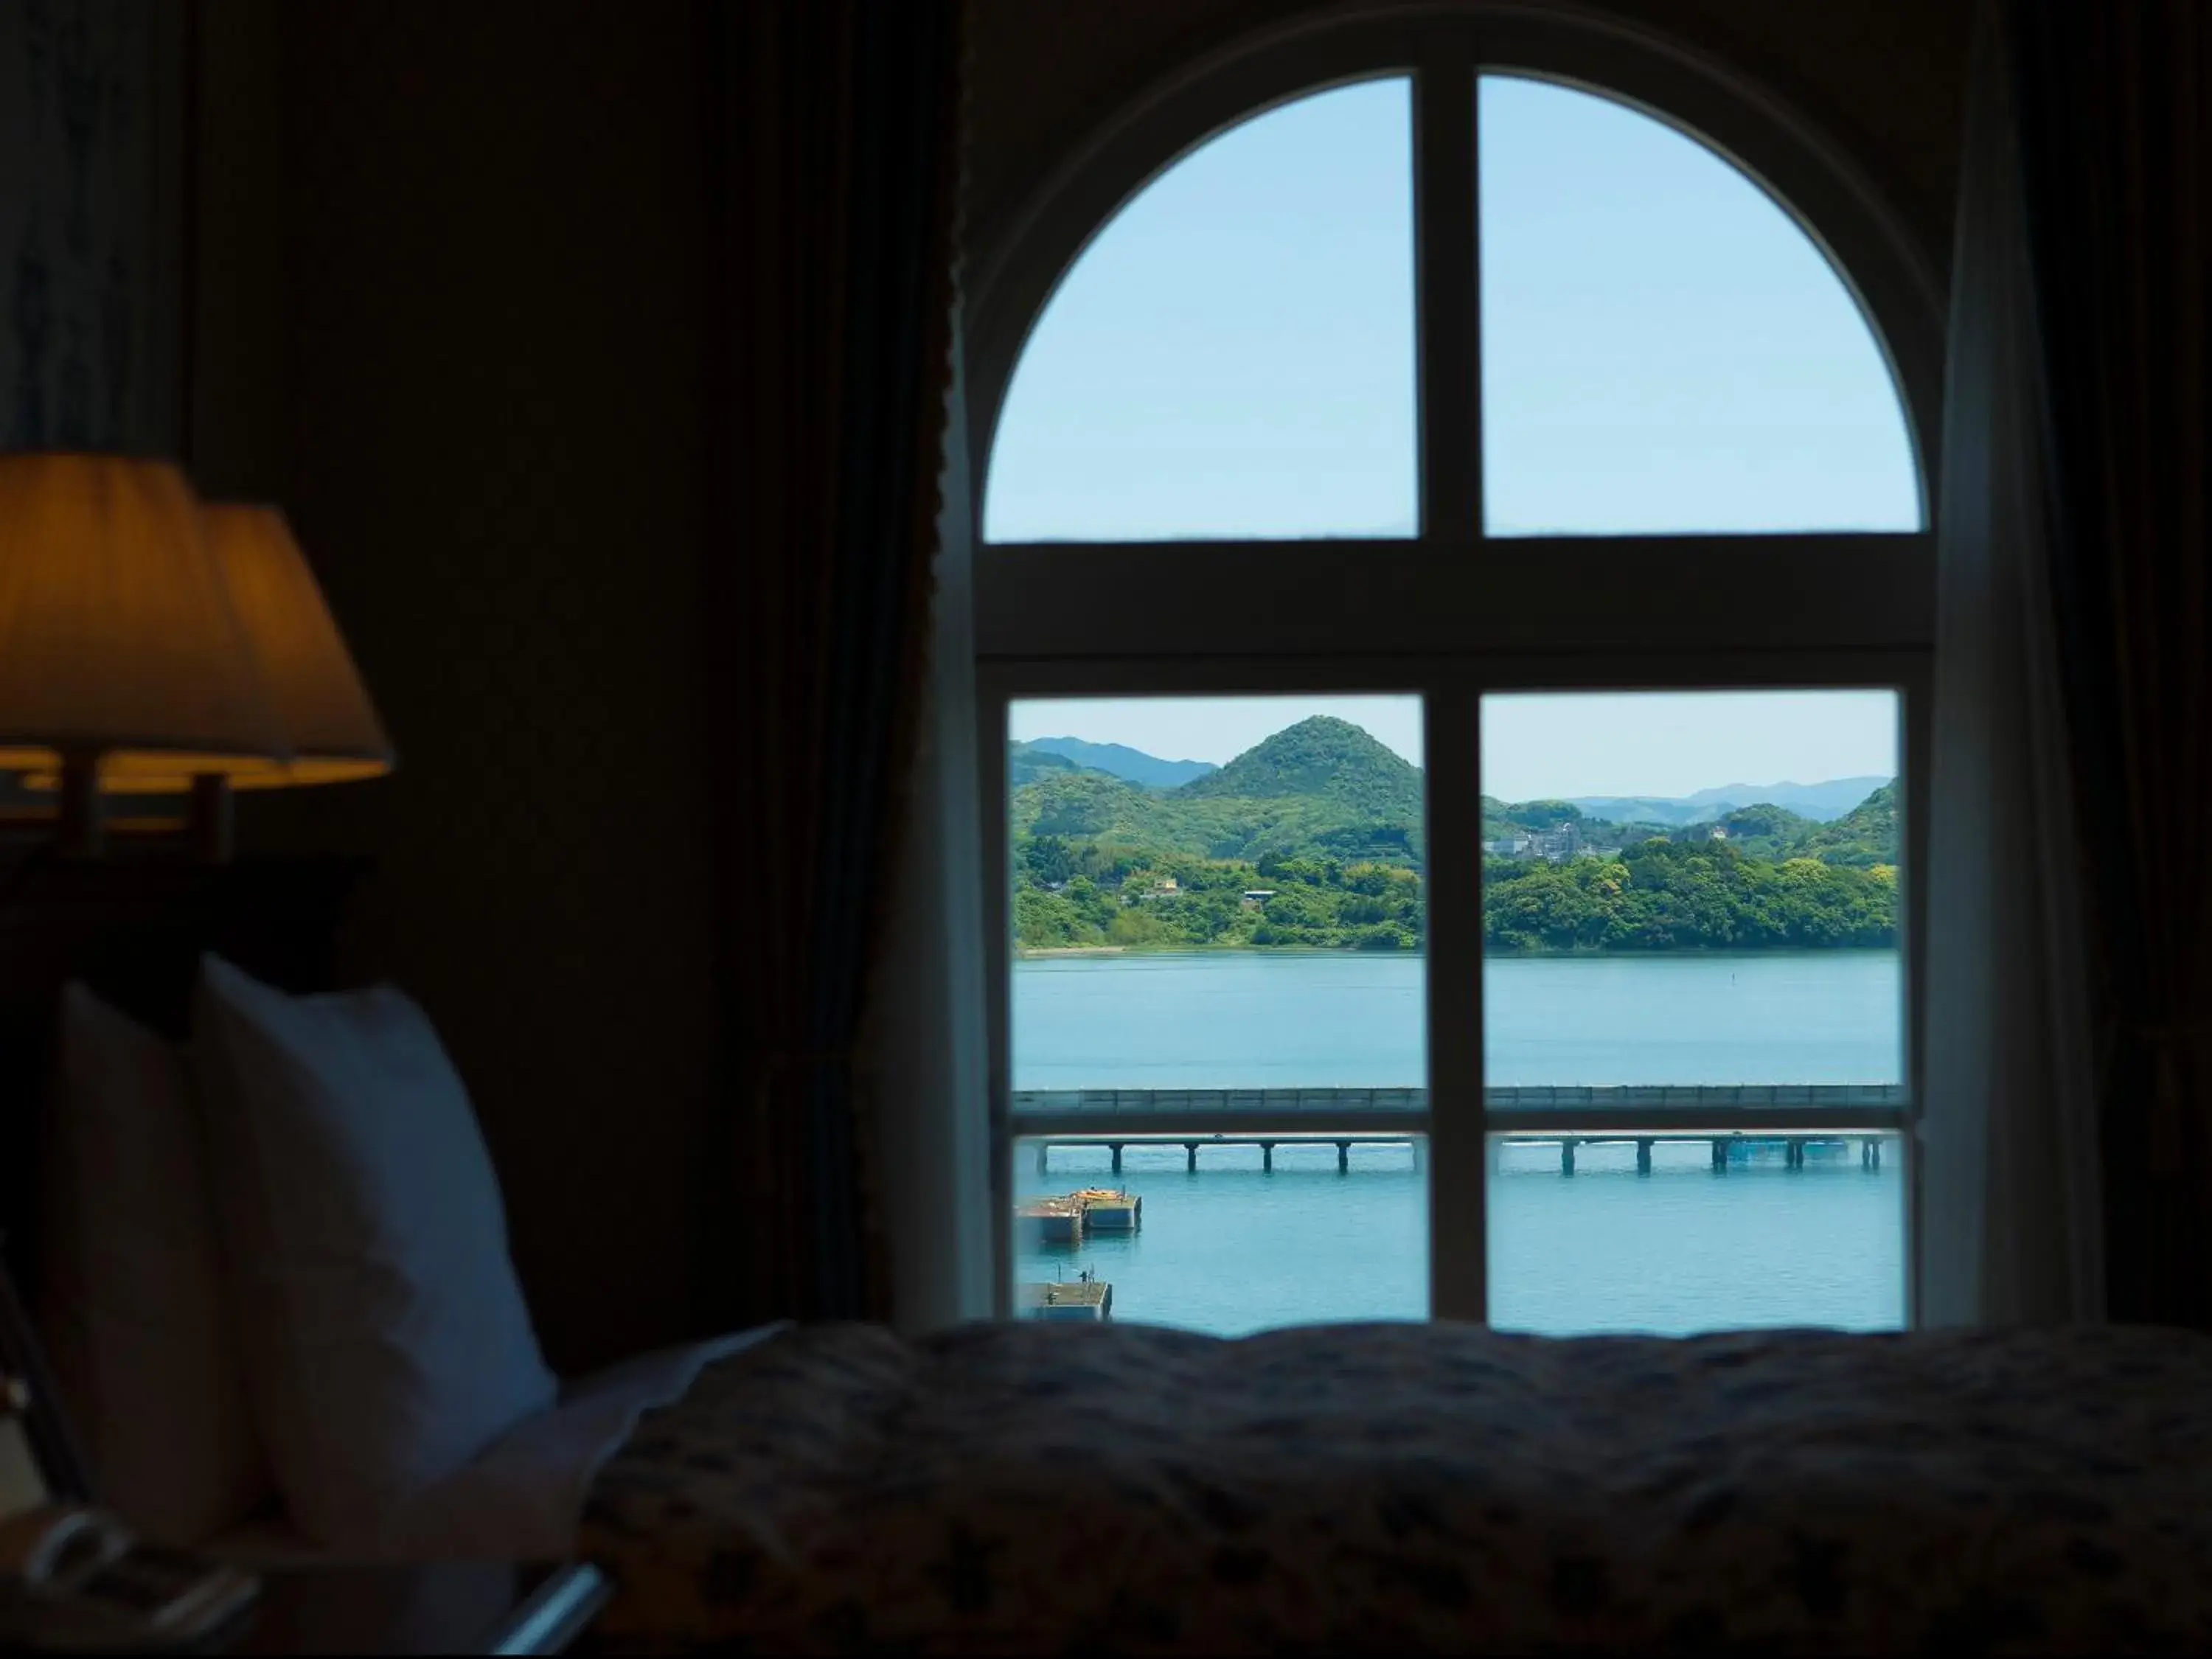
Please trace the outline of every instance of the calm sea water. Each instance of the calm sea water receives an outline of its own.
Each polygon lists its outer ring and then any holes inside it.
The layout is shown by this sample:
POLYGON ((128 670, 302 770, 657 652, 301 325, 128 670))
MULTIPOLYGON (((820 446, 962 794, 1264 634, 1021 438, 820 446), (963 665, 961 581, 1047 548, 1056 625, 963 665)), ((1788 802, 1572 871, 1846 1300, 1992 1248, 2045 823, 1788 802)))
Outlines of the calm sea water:
MULTIPOLYGON (((1638 1175, 1632 1146, 1584 1147, 1569 1180, 1552 1144, 1498 1144, 1490 1182, 1491 1304, 1496 1323, 1534 1331, 1689 1330, 1810 1323, 1868 1328, 1900 1324, 1905 1297, 1901 1160, 1890 1145, 1877 1171, 1863 1168, 1857 1146, 1814 1149, 1803 1169, 1785 1169, 1778 1148, 1713 1174, 1705 1142, 1657 1146, 1650 1175, 1638 1175)), ((1042 1177, 1026 1146, 1015 1167, 1022 1194, 1061 1191, 1093 1181, 1126 1186, 1146 1199, 1140 1233, 1024 1251, 1017 1272, 1026 1280, 1093 1271, 1114 1285, 1115 1316, 1230 1333, 1319 1320, 1421 1316, 1427 1304, 1426 1184, 1413 1147, 1358 1146, 1340 1175, 1334 1146, 1279 1146, 1268 1173, 1256 1147, 1206 1147, 1194 1175, 1178 1146, 1129 1148, 1117 1180, 1105 1148, 1055 1148, 1042 1177)), ((1413 1085, 1424 1082, 1424 961, 1415 956, 1220 952, 1026 959, 1014 964, 1014 1088, 1413 1085)), ((1886 952, 1499 959, 1485 967, 1488 1078, 1496 1084, 1890 1082, 1901 1075, 1901 988, 1897 958, 1886 952)))

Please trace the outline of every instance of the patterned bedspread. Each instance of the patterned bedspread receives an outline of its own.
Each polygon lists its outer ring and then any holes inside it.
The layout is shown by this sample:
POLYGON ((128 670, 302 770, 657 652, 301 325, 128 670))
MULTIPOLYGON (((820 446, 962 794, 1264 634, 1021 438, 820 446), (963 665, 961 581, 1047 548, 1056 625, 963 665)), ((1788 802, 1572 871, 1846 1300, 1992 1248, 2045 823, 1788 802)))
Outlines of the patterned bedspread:
POLYGON ((618 1581, 604 1632, 616 1647, 1115 1652, 1531 1650, 2075 1651, 2212 1647, 2212 1339, 2144 1329, 1861 1336, 1804 1332, 1687 1339, 1513 1337, 1455 1325, 1311 1328, 1230 1341, 1145 1326, 1002 1323, 908 1344, 872 1327, 800 1328, 708 1370, 683 1402, 651 1416, 599 1477, 583 1545, 618 1581))

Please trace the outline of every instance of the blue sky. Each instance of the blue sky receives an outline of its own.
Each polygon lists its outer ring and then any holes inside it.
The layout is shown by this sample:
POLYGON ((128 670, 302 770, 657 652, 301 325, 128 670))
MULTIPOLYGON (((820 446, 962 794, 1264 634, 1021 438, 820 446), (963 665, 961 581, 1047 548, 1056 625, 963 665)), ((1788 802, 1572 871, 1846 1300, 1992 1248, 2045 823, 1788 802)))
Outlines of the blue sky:
POLYGON ((1412 190, 1407 86, 1403 79, 1362 84, 1309 97, 1230 130, 1167 170, 1103 228, 1065 277, 1025 346, 1000 420, 986 500, 985 532, 993 540, 1410 533, 1415 526, 1412 190))
MULTIPOLYGON (((1626 106, 1545 82, 1488 76, 1480 88, 1486 476, 1492 530, 1503 533, 1917 528, 1920 507, 1909 443, 1887 363, 1854 301, 1819 250, 1761 190, 1704 146, 1626 106)), ((1035 328, 1008 392, 986 497, 985 532, 993 540, 1404 535, 1416 524, 1413 209, 1409 83, 1393 77, 1309 95, 1226 131, 1171 166, 1105 225, 1070 270, 1035 328)))
MULTIPOLYGON (((1888 691, 1759 692, 1502 695, 1486 699, 1483 724, 1483 790, 1509 800, 1601 794, 1678 796, 1729 783, 1811 782, 1856 775, 1893 775, 1898 771, 1898 699, 1888 691)), ((1312 714, 1332 714, 1359 725, 1416 764, 1422 763, 1419 702, 1406 696, 1031 700, 1012 705, 1009 732, 1017 739, 1065 735, 1123 744, 1165 758, 1226 762, 1268 735, 1312 714)))

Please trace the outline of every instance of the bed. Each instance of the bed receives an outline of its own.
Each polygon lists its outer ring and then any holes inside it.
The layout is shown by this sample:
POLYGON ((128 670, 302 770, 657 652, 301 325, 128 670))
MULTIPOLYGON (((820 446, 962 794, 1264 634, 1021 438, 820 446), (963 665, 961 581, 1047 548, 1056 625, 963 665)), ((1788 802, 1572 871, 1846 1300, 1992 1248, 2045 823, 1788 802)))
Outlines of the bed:
POLYGON ((1003 1324, 906 1343, 876 1328, 832 1325, 783 1332, 707 1366, 681 1401, 648 1414, 592 1482, 580 1545, 617 1583, 604 1633, 616 1648, 779 1651, 1762 1651, 1828 1652, 2200 1650, 2212 1646, 2212 1339, 2130 1328, 1863 1336, 1805 1331, 1686 1339, 1516 1337, 1455 1325, 1306 1328, 1231 1341, 1152 1327, 1003 1324))

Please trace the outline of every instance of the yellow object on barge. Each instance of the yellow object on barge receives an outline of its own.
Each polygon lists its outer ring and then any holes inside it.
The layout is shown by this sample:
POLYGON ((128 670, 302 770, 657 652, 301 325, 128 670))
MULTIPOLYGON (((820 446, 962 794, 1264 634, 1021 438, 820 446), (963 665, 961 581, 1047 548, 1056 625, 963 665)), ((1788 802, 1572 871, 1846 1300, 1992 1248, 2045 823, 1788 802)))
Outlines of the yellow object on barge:
POLYGON ((1091 1231, 1135 1231, 1141 1224, 1142 1196, 1115 1188, 1085 1188, 1069 1195, 1070 1199, 1082 1207, 1085 1229, 1091 1231))

